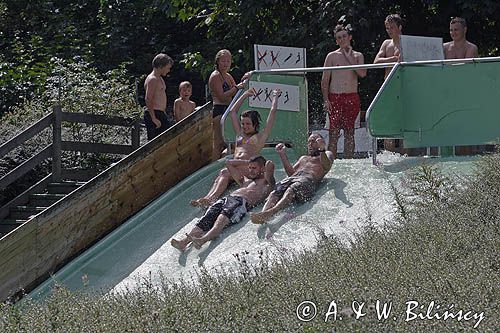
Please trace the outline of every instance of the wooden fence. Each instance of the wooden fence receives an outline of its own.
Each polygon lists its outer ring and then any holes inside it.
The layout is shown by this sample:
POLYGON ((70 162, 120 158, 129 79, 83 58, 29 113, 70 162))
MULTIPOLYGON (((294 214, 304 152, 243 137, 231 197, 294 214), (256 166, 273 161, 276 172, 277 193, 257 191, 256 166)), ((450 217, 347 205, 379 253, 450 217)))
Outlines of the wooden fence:
POLYGON ((8 216, 11 208, 28 202, 29 195, 44 189, 49 182, 57 182, 64 179, 87 180, 96 175, 94 170, 76 170, 62 169, 61 157, 62 151, 72 151, 119 154, 126 155, 140 147, 140 127, 141 119, 117 117, 79 113, 73 113, 63 112, 60 106, 55 106, 53 112, 40 120, 16 136, 0 146, 0 159, 30 139, 35 137, 47 128, 52 127, 52 143, 46 146, 39 152, 0 178, 0 190, 4 189, 46 160, 51 159, 52 163, 52 172, 47 175, 39 182, 17 197, 0 208, 0 220, 8 216), (117 145, 85 142, 63 141, 61 135, 63 122, 107 125, 127 127, 131 128, 131 145, 117 145))

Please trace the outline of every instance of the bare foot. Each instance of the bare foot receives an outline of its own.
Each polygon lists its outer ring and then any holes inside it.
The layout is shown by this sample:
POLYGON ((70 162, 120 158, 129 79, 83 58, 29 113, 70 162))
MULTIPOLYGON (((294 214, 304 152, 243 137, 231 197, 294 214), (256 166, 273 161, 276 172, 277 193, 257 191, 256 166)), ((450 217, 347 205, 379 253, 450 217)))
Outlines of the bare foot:
POLYGON ((186 249, 187 245, 185 242, 180 241, 176 239, 172 239, 171 241, 171 245, 181 251, 184 251, 186 249))
POLYGON ((271 214, 267 212, 258 212, 256 213, 251 213, 250 216, 252 223, 257 224, 262 224, 267 222, 271 216, 273 214, 271 214))
POLYGON ((212 202, 210 199, 203 197, 204 198, 195 199, 197 200, 193 200, 189 203, 194 206, 209 206, 213 203, 212 202))

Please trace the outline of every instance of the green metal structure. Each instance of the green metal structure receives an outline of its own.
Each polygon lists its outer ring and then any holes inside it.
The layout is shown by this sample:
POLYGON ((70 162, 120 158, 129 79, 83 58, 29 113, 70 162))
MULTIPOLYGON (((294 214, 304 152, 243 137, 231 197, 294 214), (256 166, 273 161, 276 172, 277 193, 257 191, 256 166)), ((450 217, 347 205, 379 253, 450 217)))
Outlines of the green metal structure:
MULTIPOLYGON (((250 81, 273 83, 290 85, 299 87, 299 112, 282 110, 278 109, 276 119, 270 136, 267 141, 271 143, 286 142, 291 144, 299 155, 305 154, 307 150, 308 124, 308 115, 307 82, 304 76, 300 75, 280 75, 255 73, 251 76, 250 81)), ((235 137, 235 133, 233 129, 229 114, 228 114, 224 122, 224 136, 226 140, 234 141, 235 137)), ((260 113, 263 123, 265 123, 269 113, 269 108, 250 107, 247 99, 242 105, 239 113, 250 108, 256 110, 260 113)))
POLYGON ((367 115, 369 130, 372 136, 380 138, 395 138, 404 139, 404 148, 411 148, 435 146, 472 145, 491 143, 500 140, 500 58, 486 58, 482 59, 465 59, 461 63, 444 61, 438 64, 420 63, 405 63, 397 64, 370 106, 367 115))

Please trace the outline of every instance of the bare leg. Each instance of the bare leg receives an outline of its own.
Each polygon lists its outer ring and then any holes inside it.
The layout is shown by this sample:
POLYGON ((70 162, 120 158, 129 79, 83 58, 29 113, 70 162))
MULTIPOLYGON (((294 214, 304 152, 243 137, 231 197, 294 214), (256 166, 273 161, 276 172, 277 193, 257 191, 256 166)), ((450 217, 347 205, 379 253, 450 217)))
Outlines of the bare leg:
POLYGON ((331 129, 329 131, 329 139, 328 150, 332 151, 334 156, 334 159, 336 159, 337 155, 337 146, 340 130, 339 128, 331 127, 331 129))
POLYGON ((222 133, 222 129, 220 124, 221 116, 216 116, 218 117, 213 118, 213 143, 212 160, 215 161, 219 159, 223 150, 225 145, 223 139, 222 133))
POLYGON ((191 205, 196 206, 208 206, 217 200, 223 192, 227 189, 229 182, 231 178, 230 174, 227 168, 225 168, 220 171, 211 188, 207 195, 201 198, 191 201, 191 205))
POLYGON ((355 143, 354 132, 354 128, 350 129, 344 129, 344 158, 348 158, 349 159, 353 158, 354 154, 355 143))
POLYGON ((229 220, 225 215, 219 214, 216 221, 215 221, 214 225, 207 233, 200 237, 192 237, 193 244, 195 248, 200 249, 204 243, 213 239, 220 235, 224 228, 229 222, 229 220))
POLYGON ((182 251, 184 251, 188 245, 192 242, 192 237, 202 237, 204 233, 204 231, 200 228, 196 226, 195 226, 190 232, 185 234, 185 235, 182 239, 178 240, 173 238, 171 240, 171 245, 176 248, 182 251))
POLYGON ((291 188, 287 189, 282 198, 276 201, 277 197, 273 193, 261 212, 255 213, 251 213, 251 219, 253 223, 257 224, 261 224, 266 222, 275 214, 281 210, 287 207, 295 198, 295 194, 291 188), (274 197, 273 202, 270 200, 274 197))
POLYGON ((395 140, 393 139, 384 139, 384 149, 388 151, 394 152, 395 150, 395 140))

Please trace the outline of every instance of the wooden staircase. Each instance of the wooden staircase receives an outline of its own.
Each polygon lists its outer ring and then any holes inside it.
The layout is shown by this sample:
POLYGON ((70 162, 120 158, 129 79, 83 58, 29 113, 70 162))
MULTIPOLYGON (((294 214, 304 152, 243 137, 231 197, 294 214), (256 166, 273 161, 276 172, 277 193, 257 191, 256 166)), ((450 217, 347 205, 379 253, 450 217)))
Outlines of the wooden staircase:
POLYGON ((5 189, 46 160, 51 160, 52 171, 36 184, 9 202, 0 207, 0 242, 3 237, 66 196, 84 184, 99 173, 97 170, 71 170, 62 168, 62 151, 106 153, 128 155, 140 146, 140 118, 131 118, 113 117, 101 115, 63 112, 60 106, 55 106, 53 111, 31 126, 8 141, 0 145, 0 159, 13 150, 21 146, 27 141, 35 137, 48 128, 52 128, 52 143, 45 147, 39 152, 6 174, 0 177, 0 190, 5 189), (131 130, 130 145, 121 145, 85 142, 63 141, 61 133, 64 123, 81 123, 89 125, 104 125, 125 127, 131 130))
POLYGON ((61 181, 48 183, 46 188, 40 193, 33 193, 28 195, 26 204, 22 205, 17 205, 9 208, 9 213, 7 216, 0 220, 0 238, 12 231, 53 204, 62 199, 68 194, 77 189, 86 183, 81 181, 61 181))

